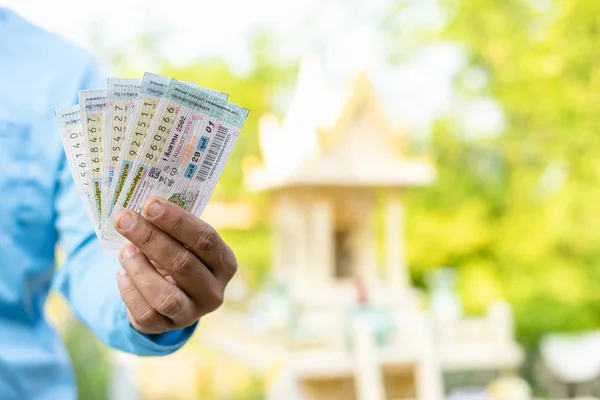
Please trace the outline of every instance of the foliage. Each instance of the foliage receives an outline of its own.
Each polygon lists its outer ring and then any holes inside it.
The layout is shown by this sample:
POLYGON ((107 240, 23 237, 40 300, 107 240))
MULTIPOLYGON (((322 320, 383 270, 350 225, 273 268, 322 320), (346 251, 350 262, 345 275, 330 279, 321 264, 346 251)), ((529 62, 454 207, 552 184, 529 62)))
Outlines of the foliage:
POLYGON ((598 180, 600 172, 600 138, 598 130, 600 70, 600 53, 596 51, 600 29, 600 3, 593 0, 531 1, 521 0, 448 0, 443 3, 450 12, 449 22, 440 36, 464 45, 469 55, 469 62, 464 74, 457 79, 457 88, 464 96, 489 95, 499 102, 505 115, 505 129, 500 136, 465 140, 453 130, 453 123, 444 120, 437 126, 433 143, 439 175, 438 183, 431 189, 411 195, 409 216, 410 256, 418 279, 430 267, 450 264, 461 269, 462 293, 468 309, 478 312, 492 299, 502 296, 510 300, 515 308, 519 339, 534 344, 545 332, 590 329, 600 325, 600 298, 596 283, 600 274, 600 214, 596 209, 595 199, 600 199, 598 180), (473 93, 461 86, 461 79, 476 68, 488 77, 484 90, 473 93))

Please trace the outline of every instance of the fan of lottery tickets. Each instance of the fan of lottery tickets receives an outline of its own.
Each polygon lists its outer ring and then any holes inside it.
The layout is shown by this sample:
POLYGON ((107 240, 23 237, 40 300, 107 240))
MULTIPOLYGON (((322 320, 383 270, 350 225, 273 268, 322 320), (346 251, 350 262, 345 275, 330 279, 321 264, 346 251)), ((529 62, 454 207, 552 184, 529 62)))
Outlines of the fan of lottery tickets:
POLYGON ((194 215, 200 216, 212 193, 248 115, 248 110, 227 101, 227 94, 200 87, 190 82, 182 82, 146 72, 142 79, 109 78, 105 89, 79 91, 79 105, 55 111, 68 163, 77 187, 103 248, 114 256, 127 241, 114 228, 110 218, 124 208, 141 213, 145 200, 152 196, 159 196, 177 204, 194 215))

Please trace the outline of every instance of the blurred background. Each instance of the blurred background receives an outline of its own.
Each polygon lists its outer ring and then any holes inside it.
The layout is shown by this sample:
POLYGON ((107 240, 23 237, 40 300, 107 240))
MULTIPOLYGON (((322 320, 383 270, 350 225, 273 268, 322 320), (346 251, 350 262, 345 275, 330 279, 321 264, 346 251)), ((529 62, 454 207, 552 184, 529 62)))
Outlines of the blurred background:
POLYGON ((72 355, 82 399, 282 399, 495 399, 562 398, 600 394, 600 217, 595 201, 600 201, 600 141, 598 120, 600 113, 600 1, 594 0, 274 0, 167 1, 105 0, 101 2, 6 0, 0 1, 32 21, 99 55, 117 76, 140 77, 147 70, 229 93, 231 101, 251 109, 250 117, 203 217, 215 226, 235 251, 241 268, 228 290, 225 308, 204 318, 194 338, 180 352, 165 358, 139 360, 106 350, 71 316, 61 298, 53 297, 48 312, 64 335, 72 355))

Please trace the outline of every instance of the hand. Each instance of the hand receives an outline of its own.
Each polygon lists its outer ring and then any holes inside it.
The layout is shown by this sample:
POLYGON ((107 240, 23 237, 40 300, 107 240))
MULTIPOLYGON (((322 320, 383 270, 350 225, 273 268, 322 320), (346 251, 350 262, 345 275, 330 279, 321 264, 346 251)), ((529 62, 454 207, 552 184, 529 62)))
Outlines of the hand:
POLYGON ((129 321, 136 330, 148 334, 156 334, 189 326, 196 322, 200 317, 217 309, 223 301, 225 287, 235 274, 237 267, 236 259, 231 249, 211 226, 175 204, 159 198, 150 198, 144 205, 143 213, 147 218, 129 210, 123 210, 115 218, 115 229, 131 242, 122 249, 120 256, 121 267, 117 276, 118 285, 123 300, 126 304, 129 321))

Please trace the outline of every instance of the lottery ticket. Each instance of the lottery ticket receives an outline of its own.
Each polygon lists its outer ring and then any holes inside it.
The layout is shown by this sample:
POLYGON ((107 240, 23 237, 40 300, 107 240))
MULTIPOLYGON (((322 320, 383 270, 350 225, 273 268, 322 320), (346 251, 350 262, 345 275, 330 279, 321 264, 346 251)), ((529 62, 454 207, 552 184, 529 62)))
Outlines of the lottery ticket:
MULTIPOLYGON (((111 214, 117 199, 120 195, 124 184, 129 175, 132 165, 140 152, 140 148, 146 137, 147 132, 153 120, 156 108, 166 89, 171 79, 169 78, 147 72, 145 73, 139 89, 139 93, 133 106, 128 121, 127 131, 124 139, 120 156, 115 169, 117 178, 113 186, 111 185, 103 198, 105 199, 101 220, 104 224, 111 214)), ((227 94, 202 88, 202 89, 226 98, 227 94)), ((193 82, 185 82, 189 85, 195 86, 193 82)))
POLYGON ((101 222, 104 221, 104 216, 107 211, 108 198, 115 174, 115 170, 118 164, 127 132, 129 115, 132 111, 140 88, 141 80, 133 79, 109 78, 107 86, 107 102, 105 114, 105 122, 103 146, 103 151, 102 196, 103 201, 102 208, 101 222))
MULTIPOLYGON (((247 110, 200 88, 190 86, 172 79, 156 110, 156 116, 148 130, 147 137, 126 181, 113 209, 113 214, 122 209, 130 209, 141 213, 144 201, 152 196, 162 196, 192 212, 197 211, 201 205, 201 196, 207 191, 209 178, 217 179, 216 172, 220 170, 220 163, 225 163, 229 148, 233 145, 248 114, 247 110)), ((103 231, 103 239, 119 243, 124 242, 109 223, 103 231)))
POLYGON ((165 197, 195 215, 199 217, 206 205, 207 201, 211 194, 239 135, 241 128, 248 114, 246 109, 234 109, 230 107, 226 112, 222 112, 219 118, 208 116, 205 124, 200 125, 186 145, 181 156, 176 155, 173 161, 174 167, 169 167, 162 169, 170 175, 179 171, 184 175, 177 180, 177 175, 168 179, 163 178, 151 195, 165 197))
POLYGON ((102 207, 101 203, 102 193, 103 146, 104 128, 104 117, 107 100, 107 92, 105 88, 101 90, 87 90, 79 92, 79 104, 81 112, 81 121, 85 147, 86 152, 89 156, 88 168, 90 176, 90 181, 92 197, 94 205, 94 213, 98 215, 94 219, 100 223, 102 207))
POLYGON ((181 82, 147 72, 142 79, 109 78, 106 88, 79 91, 79 105, 58 110, 55 114, 68 164, 78 191, 104 250, 116 257, 126 241, 114 228, 110 218, 123 208, 141 212, 144 202, 151 196, 163 197, 197 216, 201 214, 213 192, 248 114, 248 110, 227 101, 228 94, 197 86, 192 82, 181 82))
POLYGON ((96 215, 93 211, 94 204, 92 200, 90 178, 88 160, 89 158, 86 153, 85 138, 82 131, 81 114, 80 106, 73 106, 55 111, 55 117, 58 124, 67 161, 77 189, 88 214, 90 220, 95 228, 99 227, 96 219, 96 215))
POLYGON ((105 204, 103 212, 104 217, 102 222, 105 222, 121 192, 123 186, 133 163, 145 138, 147 130, 154 115, 154 110, 168 84, 169 78, 165 78, 151 74, 145 74, 140 87, 138 96, 128 119, 129 121, 118 162, 115 169, 117 178, 112 187, 107 191, 105 204))

